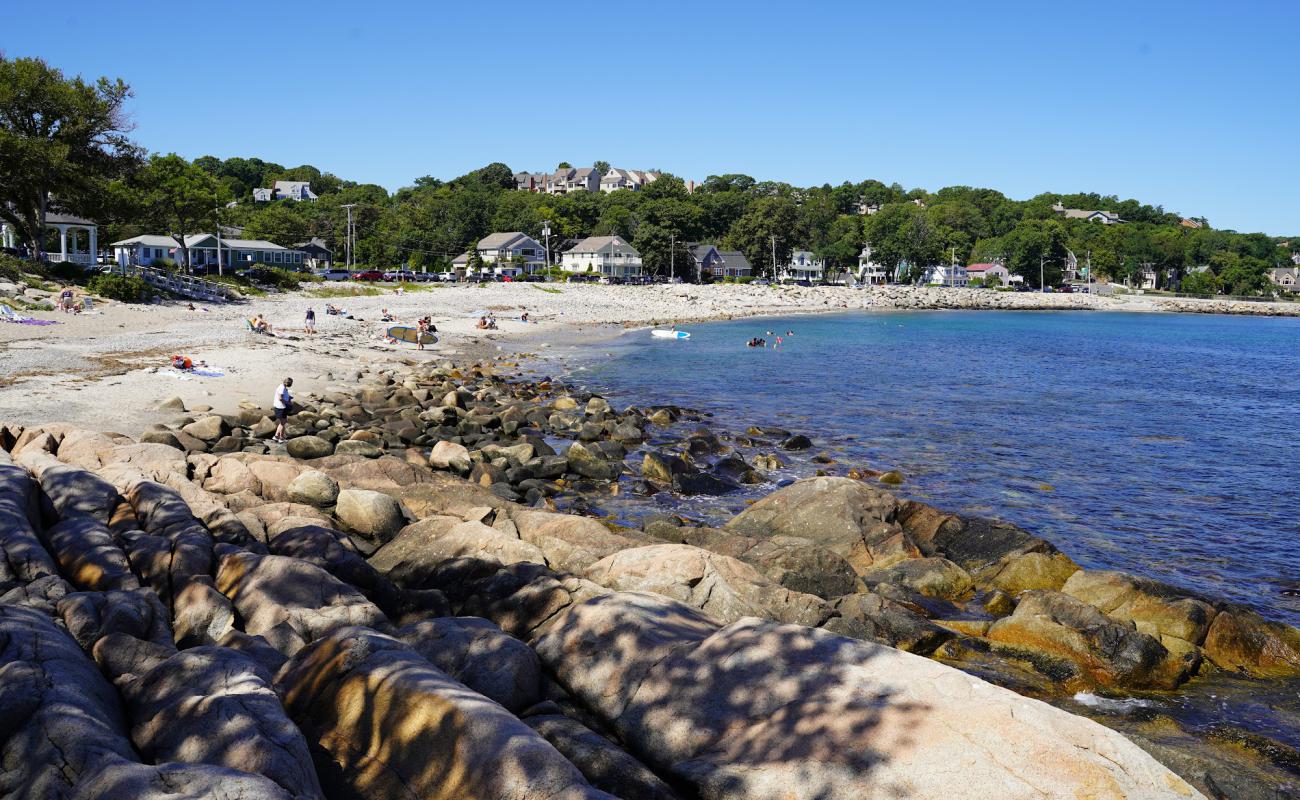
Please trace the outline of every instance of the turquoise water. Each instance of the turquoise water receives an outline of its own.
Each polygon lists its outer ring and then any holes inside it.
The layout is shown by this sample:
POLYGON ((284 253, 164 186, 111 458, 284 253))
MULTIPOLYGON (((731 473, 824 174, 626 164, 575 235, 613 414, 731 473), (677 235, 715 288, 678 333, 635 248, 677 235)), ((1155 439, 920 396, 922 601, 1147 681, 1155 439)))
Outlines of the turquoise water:
MULTIPOLYGON (((740 432, 752 424, 779 426, 812 437, 814 450, 834 456, 839 475, 850 465, 901 470, 908 480, 899 492, 960 513, 1005 518, 1052 541, 1085 566, 1131 571, 1253 606, 1274 618, 1300 624, 1300 508, 1300 319, 1073 312, 900 312, 789 317, 694 325, 690 341, 655 340, 642 330, 600 347, 601 358, 586 359, 571 377, 624 403, 681 405, 712 412, 711 428, 740 432), (794 330, 779 349, 747 349, 748 338, 794 330)), ((692 512, 715 521, 724 519, 750 497, 772 491, 769 484, 729 498, 690 501, 692 512)), ((810 475, 818 466, 802 458, 773 479, 810 475)))

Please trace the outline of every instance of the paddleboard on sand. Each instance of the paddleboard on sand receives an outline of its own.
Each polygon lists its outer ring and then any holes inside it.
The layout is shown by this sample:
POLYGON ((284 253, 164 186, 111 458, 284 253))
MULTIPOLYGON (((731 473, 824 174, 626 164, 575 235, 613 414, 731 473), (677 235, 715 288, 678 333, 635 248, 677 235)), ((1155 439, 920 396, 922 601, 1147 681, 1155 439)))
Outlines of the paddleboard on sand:
POLYGON ((667 338, 686 339, 690 338, 690 332, 670 330, 655 329, 651 331, 653 337, 667 338))
POLYGON ((415 343, 428 345, 437 343, 438 339, 434 334, 426 332, 421 335, 417 328, 406 326, 395 326, 387 329, 387 335, 392 338, 401 341, 416 344, 415 343))

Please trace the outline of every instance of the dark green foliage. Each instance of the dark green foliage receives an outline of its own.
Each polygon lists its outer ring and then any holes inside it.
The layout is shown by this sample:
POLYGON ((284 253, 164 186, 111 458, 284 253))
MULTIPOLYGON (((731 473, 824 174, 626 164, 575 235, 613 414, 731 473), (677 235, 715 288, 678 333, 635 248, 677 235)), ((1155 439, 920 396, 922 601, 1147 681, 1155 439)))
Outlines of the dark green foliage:
POLYGON ((87 287, 92 293, 105 298, 126 302, 141 302, 148 296, 149 286, 141 277, 110 273, 97 275, 90 280, 87 287))

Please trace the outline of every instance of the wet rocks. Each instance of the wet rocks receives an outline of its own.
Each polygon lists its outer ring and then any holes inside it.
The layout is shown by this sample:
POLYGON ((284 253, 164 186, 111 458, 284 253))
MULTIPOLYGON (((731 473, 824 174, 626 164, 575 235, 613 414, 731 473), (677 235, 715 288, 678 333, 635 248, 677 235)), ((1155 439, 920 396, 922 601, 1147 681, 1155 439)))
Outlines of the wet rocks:
POLYGON ((1138 688, 1174 688, 1187 678, 1197 665, 1194 656, 1172 654, 1155 638, 1139 631, 1133 625, 1115 622, 1096 608, 1067 595, 1056 592, 1035 590, 1022 595, 1014 612, 991 625, 987 635, 990 640, 1063 658, 1075 665, 1086 684, 1138 688))
POLYGON ((782 449, 792 451, 800 451, 809 449, 814 445, 808 437, 801 434, 796 434, 784 439, 780 444, 782 449))
POLYGON ((664 452, 647 451, 643 456, 641 470, 644 478, 662 483, 669 484, 673 483, 675 476, 679 474, 688 474, 697 472, 695 467, 679 456, 664 452))
POLYGON ((833 605, 839 615, 822 625, 828 631, 853 638, 878 642, 922 655, 929 654, 954 635, 906 605, 869 592, 861 592, 840 597, 833 605))
POLYGON ((569 469, 580 476, 596 480, 614 480, 619 474, 620 470, 618 466, 611 463, 596 449, 580 442, 573 442, 565 453, 569 469))

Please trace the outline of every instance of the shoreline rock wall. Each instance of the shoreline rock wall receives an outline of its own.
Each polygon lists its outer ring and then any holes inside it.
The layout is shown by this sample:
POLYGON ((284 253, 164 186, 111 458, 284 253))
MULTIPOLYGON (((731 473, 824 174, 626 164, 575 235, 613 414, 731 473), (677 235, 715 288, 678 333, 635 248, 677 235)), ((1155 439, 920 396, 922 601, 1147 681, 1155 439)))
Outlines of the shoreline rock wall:
MULTIPOLYGON (((1176 683, 1191 673, 1188 658, 1260 674, 1290 674, 1289 630, 1210 603, 1076 568, 1051 545, 1017 529, 943 514, 850 479, 813 479, 778 491, 719 530, 663 519, 643 530, 613 530, 596 520, 548 510, 547 498, 590 477, 545 462, 543 430, 557 414, 580 412, 563 426, 588 442, 586 455, 610 465, 651 415, 614 413, 588 399, 568 411, 524 388, 438 367, 392 380, 363 401, 342 397, 305 408, 290 422, 296 433, 336 446, 307 460, 270 452, 254 434, 258 410, 213 424, 199 443, 151 444, 59 426, 0 430, 0 613, 12 641, 55 642, 69 665, 51 679, 94 687, 124 758, 68 775, 81 797, 105 780, 156 788, 184 776, 193 786, 237 768, 250 788, 238 797, 334 796, 339 786, 360 797, 405 796, 490 797, 859 797, 890 790, 968 797, 1098 796, 1196 797, 1198 791, 1113 730, 891 645, 957 662, 968 653, 1045 667, 1030 688, 1047 689, 1056 666, 1071 667, 1065 685, 1176 683), (340 452, 336 443, 371 439, 379 453, 340 452)), ((40 711, 16 697, 0 742, 11 765, 44 734, 40 711)), ((1 650, 0 671, 32 675, 40 660, 20 647, 1 650)), ((18 772, 4 785, 35 786, 35 773, 18 772)), ((1186 777, 1208 786, 1201 762, 1186 777)), ((74 729, 67 747, 89 747, 74 729)))

